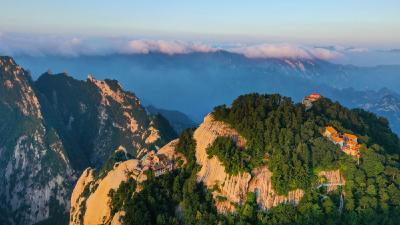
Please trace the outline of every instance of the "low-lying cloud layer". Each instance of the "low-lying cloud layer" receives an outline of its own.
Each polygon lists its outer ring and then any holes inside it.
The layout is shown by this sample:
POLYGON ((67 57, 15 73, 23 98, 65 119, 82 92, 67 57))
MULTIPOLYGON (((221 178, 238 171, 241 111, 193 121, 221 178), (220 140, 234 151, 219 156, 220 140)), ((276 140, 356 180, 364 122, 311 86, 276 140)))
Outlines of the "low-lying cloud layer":
POLYGON ((284 58, 319 59, 333 61, 337 61, 343 59, 347 59, 349 55, 353 56, 356 54, 360 55, 369 53, 370 49, 362 48, 335 46, 324 46, 320 47, 288 44, 266 44, 244 45, 211 45, 203 43, 172 40, 150 40, 146 39, 110 38, 89 38, 48 35, 31 35, 0 32, 0 55, 21 55, 44 56, 52 55, 74 57, 82 55, 98 55, 121 54, 148 54, 152 52, 164 53, 169 55, 180 54, 187 54, 197 52, 205 53, 210 52, 215 52, 221 50, 241 54, 249 58, 284 58))
POLYGON ((196 52, 200 52, 204 53, 209 52, 214 52, 218 50, 218 49, 212 47, 205 44, 199 43, 193 43, 178 41, 153 40, 133 40, 128 42, 127 47, 121 50, 123 53, 146 54, 153 52, 159 52, 171 55, 178 54, 186 54, 196 52))
POLYGON ((88 55, 126 54, 147 54, 153 52, 165 53, 169 55, 180 54, 186 54, 196 52, 216 52, 218 49, 202 43, 162 40, 149 40, 137 39, 133 40, 124 38, 87 38, 51 36, 52 35, 42 36, 32 36, 17 34, 0 33, 0 54, 9 54, 13 55, 17 54, 37 56, 50 55, 57 55, 75 57, 73 56, 88 55))
POLYGON ((330 60, 338 58, 342 55, 340 52, 323 48, 307 47, 303 46, 299 46, 287 44, 263 44, 259 45, 248 46, 234 49, 231 50, 231 51, 242 54, 249 58, 296 58, 309 59, 316 58, 324 60, 330 60))

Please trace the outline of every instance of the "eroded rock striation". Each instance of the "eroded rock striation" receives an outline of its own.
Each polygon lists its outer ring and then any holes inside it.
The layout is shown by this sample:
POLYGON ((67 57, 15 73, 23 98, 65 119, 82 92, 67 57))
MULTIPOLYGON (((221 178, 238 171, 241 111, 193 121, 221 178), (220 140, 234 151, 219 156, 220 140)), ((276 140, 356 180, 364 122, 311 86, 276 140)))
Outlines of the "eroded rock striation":
POLYGON ((93 169, 88 169, 83 173, 74 189, 71 199, 70 224, 88 224, 86 225, 109 224, 113 219, 111 214, 109 193, 112 189, 116 190, 122 182, 127 181, 131 177, 138 181, 142 181, 146 179, 145 175, 140 172, 139 164, 139 160, 135 159, 131 159, 115 165, 113 169, 108 172, 106 176, 100 179, 94 179, 93 174, 93 169))
POLYGON ((212 191, 213 195, 217 199, 216 207, 221 212, 231 212, 235 210, 234 204, 241 204, 246 200, 247 192, 255 192, 257 196, 257 201, 262 208, 270 208, 284 202, 296 203, 303 197, 304 191, 299 189, 289 192, 287 196, 278 195, 272 188, 271 178, 272 174, 266 166, 254 169, 251 174, 245 172, 235 176, 227 174, 224 167, 217 157, 213 157, 209 159, 206 151, 207 147, 211 145, 217 137, 222 136, 233 138, 239 146, 246 146, 246 140, 235 130, 225 123, 215 120, 211 114, 205 117, 204 121, 194 133, 194 138, 196 141, 196 153, 197 163, 202 167, 198 174, 198 181, 204 183, 212 191), (225 200, 218 200, 218 196, 225 200))
MULTIPOLYGON (((121 211, 112 214, 110 206, 111 202, 111 198, 109 196, 110 190, 117 190, 122 182, 126 182, 129 178, 133 178, 139 184, 147 179, 147 176, 145 175, 142 160, 134 159, 129 159, 125 161, 115 163, 112 169, 108 171, 104 177, 94 175, 95 171, 91 168, 86 169, 82 174, 77 183, 73 191, 71 199, 70 225, 91 225, 106 224, 115 225, 120 224, 125 212, 121 211)), ((184 156, 174 151, 178 140, 173 140, 158 151, 157 155, 160 157, 165 157, 169 160, 173 160, 184 156)), ((139 185, 135 191, 140 191, 140 187, 139 185)))

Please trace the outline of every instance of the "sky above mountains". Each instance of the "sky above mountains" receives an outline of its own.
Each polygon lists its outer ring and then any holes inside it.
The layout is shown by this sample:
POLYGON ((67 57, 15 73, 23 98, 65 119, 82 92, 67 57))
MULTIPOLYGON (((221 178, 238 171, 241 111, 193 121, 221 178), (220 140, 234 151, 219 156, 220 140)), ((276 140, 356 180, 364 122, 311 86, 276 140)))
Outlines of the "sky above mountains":
POLYGON ((243 54, 249 57, 295 57, 310 58, 314 57, 341 63, 352 63, 362 65, 381 64, 399 64, 400 32, 400 0, 348 0, 326 1, 311 0, 297 1, 243 1, 221 0, 187 1, 171 0, 147 1, 121 0, 113 2, 102 0, 69 1, 53 0, 29 1, 15 0, 1 2, 2 12, 0 16, 0 54, 28 54, 32 55, 55 54, 70 56, 118 53, 138 53, 145 54, 152 51, 176 54, 195 52, 208 52, 222 49, 243 54))
POLYGON ((1 5, 2 11, 1 15, 0 26, 3 31, 59 33, 112 36, 133 36, 141 38, 155 37, 162 38, 230 41, 244 41, 293 42, 307 44, 328 44, 365 45, 392 46, 400 43, 400 1, 394 0, 347 0, 325 1, 314 0, 294 1, 287 0, 281 1, 270 1, 260 0, 250 1, 214 0, 192 1, 169 0, 149 1, 123 0, 112 2, 104 0, 72 0, 68 1, 54 0, 26 1, 15 0, 11 1, 3 1, 1 5))

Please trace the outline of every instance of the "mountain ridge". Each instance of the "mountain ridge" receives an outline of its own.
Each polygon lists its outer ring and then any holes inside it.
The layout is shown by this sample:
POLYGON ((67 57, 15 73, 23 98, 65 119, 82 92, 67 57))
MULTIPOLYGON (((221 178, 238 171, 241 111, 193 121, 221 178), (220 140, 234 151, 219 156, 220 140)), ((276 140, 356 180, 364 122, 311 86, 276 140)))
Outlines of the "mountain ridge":
POLYGON ((69 210, 69 197, 77 175, 89 166, 99 167, 103 165, 114 150, 120 146, 124 146, 131 155, 137 156, 153 149, 157 149, 176 136, 169 124, 161 115, 149 116, 140 101, 133 93, 124 91, 116 80, 96 80, 92 75, 85 81, 79 81, 64 73, 55 75, 48 73, 43 74, 38 80, 33 81, 29 73, 16 64, 12 57, 0 57, 0 113, 1 117, 0 136, 0 168, 2 172, 0 192, 1 201, 0 206, 4 219, 3 224, 21 224, 48 223, 63 223, 67 222, 66 214, 69 210))

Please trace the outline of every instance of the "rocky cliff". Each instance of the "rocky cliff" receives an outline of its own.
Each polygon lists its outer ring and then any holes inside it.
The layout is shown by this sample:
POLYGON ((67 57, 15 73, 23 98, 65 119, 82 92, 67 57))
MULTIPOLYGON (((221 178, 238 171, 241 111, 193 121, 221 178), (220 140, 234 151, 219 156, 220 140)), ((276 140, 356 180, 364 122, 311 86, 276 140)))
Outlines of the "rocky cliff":
POLYGON ((109 224, 113 219, 111 214, 109 205, 110 199, 108 195, 111 189, 117 189, 121 182, 127 181, 129 177, 131 177, 139 181, 145 179, 145 175, 139 172, 141 170, 138 166, 139 161, 135 159, 131 159, 115 165, 113 169, 107 173, 105 177, 101 179, 94 179, 92 169, 86 169, 78 181, 71 198, 71 203, 70 224, 85 224, 90 225, 105 224, 109 224))
POLYGON ((320 186, 324 186, 327 187, 327 191, 328 193, 333 191, 337 189, 340 186, 344 186, 346 182, 345 179, 339 170, 333 170, 329 171, 322 171, 318 173, 318 176, 322 178, 323 178, 327 179, 321 183, 320 186))
POLYGON ((282 202, 297 203, 305 193, 300 189, 289 192, 288 196, 283 196, 276 194, 272 188, 271 179, 272 174, 266 166, 254 169, 251 174, 245 173, 233 176, 226 173, 224 167, 217 157, 208 158, 206 148, 211 145, 216 138, 220 136, 230 137, 237 141, 238 146, 245 146, 246 140, 238 134, 238 132, 231 128, 226 124, 222 122, 214 120, 212 114, 205 117, 204 121, 194 133, 194 138, 196 141, 196 155, 197 163, 202 167, 198 174, 198 181, 204 183, 212 191, 213 195, 217 200, 217 209, 221 212, 230 212, 235 209, 234 204, 237 203, 242 204, 246 199, 247 192, 255 192, 257 196, 257 201, 262 208, 270 208, 282 202))
POLYGON ((17 65, 11 57, 0 57, 0 185, 0 207, 6 215, 6 220, 3 224, 32 224, 49 218, 51 214, 59 216, 64 214, 69 205, 68 197, 75 178, 65 147, 59 136, 52 127, 46 125, 38 95, 28 72, 17 65))
MULTIPOLYGON (((70 225, 79 225, 83 224, 88 225, 92 225, 105 224, 116 225, 121 223, 120 217, 126 212, 120 211, 114 214, 111 213, 110 205, 111 201, 109 194, 111 190, 115 190, 119 187, 121 183, 127 181, 130 177, 140 183, 147 179, 147 177, 144 172, 141 161, 136 159, 129 159, 122 162, 118 162, 114 164, 112 169, 108 171, 104 177, 96 176, 93 169, 89 168, 84 171, 76 184, 71 197, 70 225)), ((158 151, 157 155, 165 157, 171 160, 184 157, 174 151, 178 140, 173 140, 158 151)), ((140 191, 139 185, 136 191, 140 191)))
POLYGON ((149 116, 137 97, 133 93, 125 91, 117 81, 111 80, 100 81, 91 76, 85 81, 79 81, 65 74, 56 74, 44 73, 36 82, 32 80, 29 73, 15 63, 11 57, 0 57, 0 224, 9 224, 28 225, 47 220, 51 224, 67 224, 71 192, 78 175, 87 167, 99 168, 118 146, 122 145, 130 155, 134 157, 163 145, 173 138, 175 133, 166 120, 160 116, 149 116))
POLYGON ((166 143, 171 139, 167 132, 174 129, 170 127, 164 129, 157 126, 157 117, 149 116, 137 97, 133 93, 123 90, 122 86, 115 80, 97 80, 90 74, 85 82, 74 79, 66 74, 58 74, 54 75, 46 73, 36 81, 36 85, 41 94, 41 102, 43 102, 44 113, 49 119, 49 123, 53 125, 63 140, 69 143, 71 156, 80 158, 80 160, 74 162, 77 168, 83 169, 89 166, 101 167, 104 162, 110 155, 114 149, 121 145, 125 147, 129 152, 135 156, 140 154, 151 148, 156 148, 166 143), (163 129, 164 133, 158 129, 163 129))

